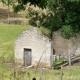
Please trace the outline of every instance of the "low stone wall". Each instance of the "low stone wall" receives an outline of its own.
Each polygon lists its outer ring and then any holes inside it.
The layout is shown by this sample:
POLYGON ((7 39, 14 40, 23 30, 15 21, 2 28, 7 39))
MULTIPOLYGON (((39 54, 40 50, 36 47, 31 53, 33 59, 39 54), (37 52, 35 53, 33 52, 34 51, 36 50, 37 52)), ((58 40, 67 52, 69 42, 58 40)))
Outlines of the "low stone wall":
POLYGON ((65 57, 66 57, 70 56, 68 54, 70 50, 71 56, 80 55, 80 34, 76 34, 78 35, 72 37, 68 40, 69 39, 65 39, 60 36, 60 31, 55 31, 57 32, 53 32, 52 42, 54 51, 53 50, 54 54, 61 54, 65 57))

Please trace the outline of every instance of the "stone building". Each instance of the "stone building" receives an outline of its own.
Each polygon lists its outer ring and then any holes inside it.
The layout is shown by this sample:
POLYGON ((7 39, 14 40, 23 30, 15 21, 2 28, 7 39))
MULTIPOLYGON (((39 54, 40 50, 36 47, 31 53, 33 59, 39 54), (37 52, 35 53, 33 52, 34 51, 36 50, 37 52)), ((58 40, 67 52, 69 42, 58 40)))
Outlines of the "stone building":
POLYGON ((51 55, 51 43, 48 37, 42 34, 37 28, 33 27, 32 27, 30 28, 29 28, 26 30, 16 38, 15 43, 15 61, 21 63, 23 65, 28 66, 33 65, 37 65, 39 61, 40 66, 41 65, 49 66, 50 68, 51 65, 51 57, 50 59, 51 55))

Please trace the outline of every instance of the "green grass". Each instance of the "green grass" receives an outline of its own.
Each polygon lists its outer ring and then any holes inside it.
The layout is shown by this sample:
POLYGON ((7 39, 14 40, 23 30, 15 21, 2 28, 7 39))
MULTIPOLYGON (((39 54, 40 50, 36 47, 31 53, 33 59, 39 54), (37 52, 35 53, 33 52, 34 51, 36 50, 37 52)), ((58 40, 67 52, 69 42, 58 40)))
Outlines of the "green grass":
POLYGON ((65 61, 68 61, 64 58, 60 58, 59 61, 57 58, 54 62, 53 60, 53 64, 54 66, 65 61))
POLYGON ((4 24, 6 25, 0 24, 0 75, 1 73, 0 78, 2 80, 4 79, 2 79, 3 77, 2 76, 6 76, 5 80, 10 80, 6 78, 8 78, 9 78, 10 74, 13 73, 13 68, 11 68, 5 65, 4 62, 6 62, 14 59, 14 42, 17 36, 23 32, 27 27, 25 26, 16 25, 12 25, 4 24), (8 76, 8 77, 7 77, 7 76, 8 76))
MULTIPOLYGON (((26 69, 20 68, 18 69, 17 67, 16 72, 16 80, 32 80, 32 78, 36 77, 37 80, 40 80, 40 69, 37 70, 37 71, 34 69, 26 69), (35 74, 36 72, 36 76, 35 74)), ((63 68, 63 73, 62 77, 63 79, 62 80, 69 80, 69 73, 70 75, 70 80, 80 80, 80 66, 71 66, 70 69, 70 74, 68 68, 68 67, 63 68)), ((43 69, 42 78, 42 80, 61 80, 61 79, 60 75, 61 76, 60 72, 61 74, 61 70, 57 70, 47 69, 43 69)), ((14 69, 12 69, 6 68, 9 70, 7 73, 5 68, 5 72, 4 70, 1 74, 0 72, 1 75, 0 75, 0 79, 3 77, 1 76, 3 74, 4 78, 3 80, 14 80, 14 69), (7 75, 7 79, 6 77, 7 75)))
POLYGON ((0 25, 0 62, 1 62, 15 58, 14 57, 14 42, 17 36, 24 31, 27 27, 26 26, 14 25, 0 25))

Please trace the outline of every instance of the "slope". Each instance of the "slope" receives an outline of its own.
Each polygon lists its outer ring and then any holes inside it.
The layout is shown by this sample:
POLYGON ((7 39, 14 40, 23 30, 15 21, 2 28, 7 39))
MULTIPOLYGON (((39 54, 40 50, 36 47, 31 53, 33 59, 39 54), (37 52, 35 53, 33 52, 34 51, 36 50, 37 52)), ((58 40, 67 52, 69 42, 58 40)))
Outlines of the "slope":
POLYGON ((23 27, 19 25, 15 26, 17 25, 9 25, 5 24, 7 25, 0 25, 0 62, 9 61, 7 60, 12 60, 14 57, 14 41, 17 36, 24 30, 26 29, 26 26, 23 26, 23 27))

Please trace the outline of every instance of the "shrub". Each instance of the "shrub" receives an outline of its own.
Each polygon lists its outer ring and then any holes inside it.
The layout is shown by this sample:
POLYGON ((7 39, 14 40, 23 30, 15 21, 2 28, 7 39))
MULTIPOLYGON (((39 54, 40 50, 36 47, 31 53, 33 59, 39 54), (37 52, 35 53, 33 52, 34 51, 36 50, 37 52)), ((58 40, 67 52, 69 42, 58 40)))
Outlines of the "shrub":
POLYGON ((69 25, 64 25, 63 27, 62 25, 61 32, 61 36, 64 38, 69 39, 72 35, 72 27, 69 25))
POLYGON ((48 29, 44 27, 40 27, 39 30, 45 35, 49 37, 51 37, 51 31, 48 29))

